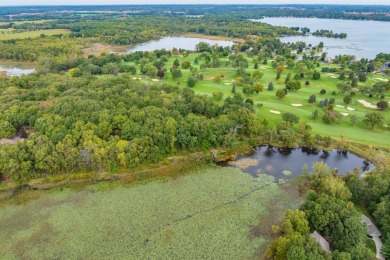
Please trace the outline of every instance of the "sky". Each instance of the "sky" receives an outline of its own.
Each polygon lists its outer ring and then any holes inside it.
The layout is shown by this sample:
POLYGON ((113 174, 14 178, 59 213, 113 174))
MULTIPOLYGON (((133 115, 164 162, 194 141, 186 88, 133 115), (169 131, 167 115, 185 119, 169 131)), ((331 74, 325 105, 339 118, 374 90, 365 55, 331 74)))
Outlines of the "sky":
POLYGON ((240 0, 242 1, 234 0, 91 0, 44 0, 0 0, 0 6, 34 5, 105 5, 122 4, 126 5, 137 4, 340 4, 363 5, 390 5, 390 0, 273 0, 240 0))

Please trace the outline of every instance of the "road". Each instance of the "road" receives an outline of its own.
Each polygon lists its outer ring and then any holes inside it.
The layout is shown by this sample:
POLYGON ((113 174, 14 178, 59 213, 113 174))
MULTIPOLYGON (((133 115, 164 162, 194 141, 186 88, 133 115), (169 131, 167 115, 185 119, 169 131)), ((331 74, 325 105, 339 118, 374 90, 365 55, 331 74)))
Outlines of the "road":
POLYGON ((362 222, 367 224, 368 228, 367 232, 371 237, 372 235, 372 239, 375 243, 376 247, 376 255, 377 259, 384 260, 385 260, 384 256, 381 253, 382 243, 379 237, 380 237, 381 233, 377 227, 375 225, 367 216, 363 215, 362 216, 362 222))

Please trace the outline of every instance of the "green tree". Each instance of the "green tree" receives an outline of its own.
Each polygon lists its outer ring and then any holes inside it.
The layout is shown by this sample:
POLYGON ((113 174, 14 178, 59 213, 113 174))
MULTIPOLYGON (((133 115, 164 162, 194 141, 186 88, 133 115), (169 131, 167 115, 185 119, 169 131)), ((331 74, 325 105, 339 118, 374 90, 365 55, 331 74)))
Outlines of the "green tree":
POLYGON ((292 91, 296 91, 300 89, 301 87, 301 82, 293 80, 289 80, 291 81, 288 81, 286 85, 286 89, 292 91))
POLYGON ((213 96, 214 100, 219 101, 223 98, 223 92, 217 91, 219 92, 213 92, 213 96))
POLYGON ((176 68, 172 68, 171 70, 172 78, 175 79, 182 77, 182 72, 181 70, 176 68))
POLYGON ((312 76, 313 80, 319 80, 321 76, 320 72, 316 71, 315 70, 312 76))
POLYGON ((183 61, 181 64, 181 68, 184 69, 190 69, 191 67, 191 63, 188 61, 183 61))
POLYGON ((386 239, 384 241, 381 252, 385 258, 386 259, 390 259, 390 234, 388 234, 386 239))
POLYGON ((190 87, 194 87, 196 85, 197 81, 197 79, 195 77, 191 76, 190 76, 187 81, 187 86, 190 87))
POLYGON ((173 63, 173 66, 177 68, 180 66, 180 63, 178 59, 176 58, 173 63))
POLYGON ((376 126, 381 126, 383 123, 384 119, 383 115, 377 112, 374 112, 366 114, 363 120, 363 123, 371 128, 373 128, 376 126))
POLYGON ((276 91, 276 95, 279 99, 283 99, 286 95, 286 94, 285 90, 281 89, 276 91))
POLYGON ((388 102, 384 100, 381 100, 376 104, 379 109, 381 110, 385 110, 389 107, 389 103, 388 102))
POLYGON ((274 90, 274 86, 272 82, 271 82, 268 84, 268 88, 266 88, 270 91, 273 91, 274 90))
POLYGON ((288 122, 292 125, 297 124, 299 121, 300 120, 299 117, 292 113, 288 112, 284 113, 283 112, 282 119, 287 122, 288 122))
POLYGON ((236 92, 236 83, 233 83, 232 85, 232 89, 231 91, 234 95, 236 92))
POLYGON ((352 97, 350 95, 346 95, 343 99, 344 103, 349 104, 352 102, 352 97))
POLYGON ((311 95, 309 98, 308 103, 315 103, 316 101, 316 95, 311 95))
POLYGON ((256 70, 252 72, 252 78, 255 80, 259 80, 263 77, 264 73, 259 70, 256 70))
POLYGON ((16 135, 16 131, 12 124, 9 122, 4 120, 0 120, 0 138, 8 138, 16 135))

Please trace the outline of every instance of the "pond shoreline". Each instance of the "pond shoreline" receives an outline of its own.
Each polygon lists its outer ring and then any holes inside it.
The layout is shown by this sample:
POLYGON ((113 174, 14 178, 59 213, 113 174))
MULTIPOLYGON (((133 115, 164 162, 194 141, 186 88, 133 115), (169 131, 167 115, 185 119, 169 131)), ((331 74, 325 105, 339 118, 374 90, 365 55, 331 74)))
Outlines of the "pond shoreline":
MULTIPOLYGON (((170 157, 170 161, 161 162, 154 166, 151 165, 145 168, 132 171, 124 171, 120 173, 112 174, 105 172, 98 172, 71 174, 65 174, 30 180, 28 183, 18 184, 9 180, 8 187, 0 188, 0 201, 4 200, 4 195, 9 198, 17 195, 19 191, 26 189, 41 190, 50 190, 50 189, 73 186, 80 187, 91 184, 108 181, 121 181, 125 183, 146 183, 150 181, 167 178, 176 178, 184 175, 191 170, 210 164, 216 165, 223 162, 234 161, 240 156, 253 154, 257 150, 254 148, 266 145, 272 145, 272 147, 284 149, 296 149, 304 146, 290 147, 285 147, 275 144, 263 144, 260 142, 255 146, 244 143, 234 148, 233 150, 220 148, 211 150, 207 152, 201 152, 193 153, 182 156, 176 156, 170 157)), ((372 154, 366 152, 373 147, 354 143, 348 143, 348 149, 347 151, 370 162, 377 168, 372 154)), ((328 152, 338 148, 339 145, 335 139, 329 147, 314 146, 310 148, 328 152)), ((385 153, 390 153, 390 150, 383 148, 385 153)), ((3 182, 9 178, 3 175, 3 182)))

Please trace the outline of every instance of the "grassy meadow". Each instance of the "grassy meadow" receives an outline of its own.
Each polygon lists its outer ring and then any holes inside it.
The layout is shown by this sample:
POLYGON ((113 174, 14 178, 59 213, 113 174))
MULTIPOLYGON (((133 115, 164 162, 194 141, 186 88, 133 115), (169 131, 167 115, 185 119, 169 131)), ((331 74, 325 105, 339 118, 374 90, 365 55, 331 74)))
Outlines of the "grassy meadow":
POLYGON ((70 33, 70 31, 66 29, 50 29, 46 30, 28 31, 24 32, 12 33, 13 29, 1 29, 0 32, 0 40, 21 39, 30 38, 34 38, 39 37, 43 34, 47 36, 55 35, 59 34, 63 34, 65 35, 70 33))
POLYGON ((0 204, 0 254, 3 259, 141 259, 250 259, 259 258, 263 253, 270 238, 272 224, 278 223, 286 208, 298 208, 300 201, 295 193, 275 183, 273 177, 260 174, 256 179, 238 169, 215 167, 203 169, 175 179, 165 180, 158 180, 141 185, 106 182, 88 186, 81 190, 70 189, 45 191, 25 191, 11 201, 0 204))
MULTIPOLYGON (((286 68, 281 75, 283 80, 282 84, 276 81, 276 69, 273 70, 270 59, 266 65, 258 64, 258 69, 265 73, 259 82, 264 86, 264 90, 258 94, 246 96, 254 101, 257 114, 261 120, 266 119, 269 121, 269 126, 273 126, 282 120, 282 115, 285 112, 290 112, 295 114, 300 117, 300 122, 306 122, 311 126, 313 134, 319 134, 329 136, 336 139, 343 139, 350 141, 371 145, 386 147, 390 147, 390 128, 385 127, 370 129, 363 124, 362 120, 366 114, 377 110, 363 106, 358 100, 365 100, 375 105, 381 99, 375 98, 370 98, 358 92, 350 104, 344 104, 343 99, 346 94, 341 94, 336 85, 341 82, 348 83, 348 75, 345 80, 338 79, 338 75, 333 73, 321 73, 321 77, 318 81, 306 77, 301 80, 302 88, 295 92, 289 92, 287 96, 281 100, 277 98, 275 94, 278 89, 283 89, 285 85, 284 81, 288 73, 291 73, 291 80, 297 72, 293 69, 286 68), (340 121, 334 124, 326 124, 322 120, 325 110, 318 107, 319 100, 335 98, 336 99, 334 110, 340 113, 349 113, 341 118, 340 121), (314 104, 308 104, 309 97, 313 94, 317 96, 317 102, 314 104), (316 109, 319 111, 319 117, 315 120, 311 119, 312 112, 316 109), (268 91, 267 87, 271 81, 274 85, 274 91, 268 91), (350 118, 354 115, 358 118, 357 123, 353 125, 350 118), (321 89, 326 89, 327 93, 320 96, 321 89), (282 114, 275 114, 269 111, 274 109, 282 114), (306 80, 310 81, 310 85, 305 87, 306 80), (300 108, 291 104, 303 104, 300 108), (349 107, 356 110, 351 111, 347 109, 349 107), (336 95, 332 95, 332 91, 336 91, 336 95)), ((166 64, 167 71, 164 78, 158 82, 177 85, 181 87, 186 87, 188 78, 191 74, 190 70, 182 70, 183 76, 177 79, 173 79, 169 70, 176 58, 181 62, 187 60, 203 74, 204 80, 198 81, 193 89, 198 93, 210 96, 215 92, 220 91, 224 94, 223 99, 232 95, 232 83, 237 76, 235 68, 221 68, 201 70, 199 65, 193 64, 197 54, 191 54, 187 57, 179 56, 171 56, 166 64), (216 75, 223 75, 221 83, 214 82, 214 79, 216 75)), ((377 74, 369 74, 367 78, 367 82, 359 82, 359 86, 372 86, 374 83, 390 79, 390 77, 377 74)), ((138 72, 134 77, 148 83, 157 83, 157 79, 153 79, 139 74, 139 66, 134 63, 126 63, 137 66, 138 72)), ((385 117, 385 124, 390 125, 390 109, 386 111, 378 111, 385 117)), ((245 70, 251 73, 254 69, 254 62, 248 56, 249 68, 245 70)), ((320 71, 322 67, 338 67, 337 65, 331 64, 323 64, 315 70, 320 71)), ((236 93, 242 93, 242 87, 236 87, 236 93)), ((385 100, 390 102, 390 96, 387 94, 385 100)), ((222 63, 228 59, 221 59, 222 63)), ((199 64, 204 62, 201 58, 199 64)))

